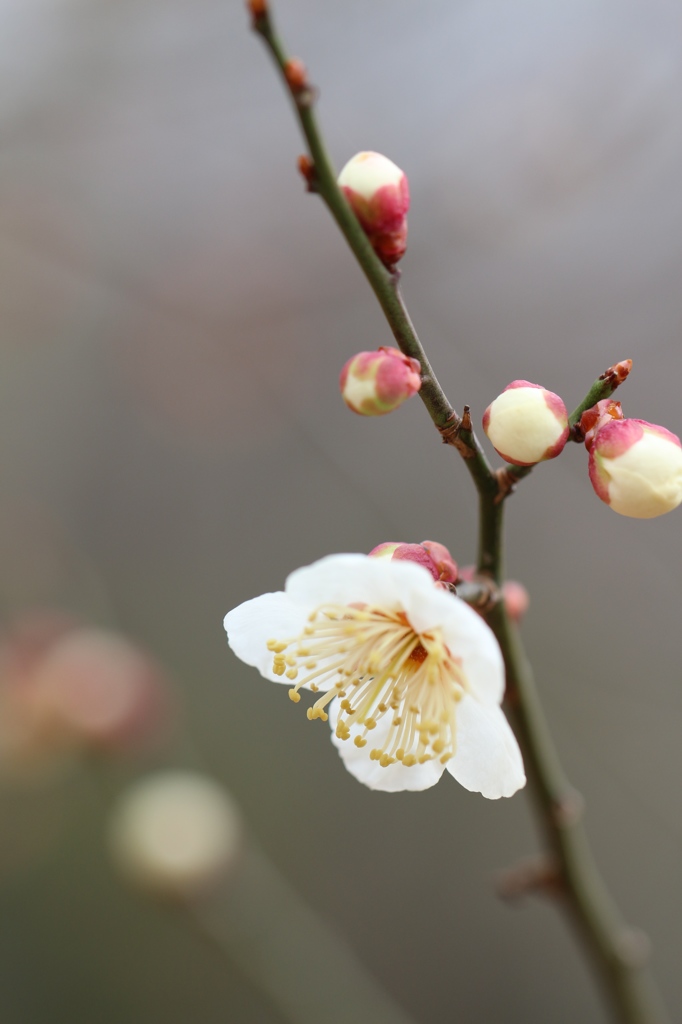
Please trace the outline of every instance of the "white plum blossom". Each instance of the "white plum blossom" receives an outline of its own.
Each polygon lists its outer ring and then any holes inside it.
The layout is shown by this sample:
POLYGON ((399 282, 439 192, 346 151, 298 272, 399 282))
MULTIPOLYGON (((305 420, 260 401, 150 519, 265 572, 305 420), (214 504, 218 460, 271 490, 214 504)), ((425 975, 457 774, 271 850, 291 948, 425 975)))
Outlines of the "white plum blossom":
POLYGON ((264 678, 289 685, 289 697, 298 704, 302 688, 318 695, 307 713, 309 719, 330 720, 333 741, 347 769, 369 788, 386 791, 423 790, 435 784, 446 769, 467 789, 493 799, 511 795, 526 783, 519 746, 500 707, 504 691, 504 668, 501 652, 491 629, 467 604, 435 583, 430 572, 413 562, 380 559, 358 554, 337 554, 291 573, 282 592, 266 594, 241 604, 224 618, 230 647, 244 662, 257 668, 264 678))

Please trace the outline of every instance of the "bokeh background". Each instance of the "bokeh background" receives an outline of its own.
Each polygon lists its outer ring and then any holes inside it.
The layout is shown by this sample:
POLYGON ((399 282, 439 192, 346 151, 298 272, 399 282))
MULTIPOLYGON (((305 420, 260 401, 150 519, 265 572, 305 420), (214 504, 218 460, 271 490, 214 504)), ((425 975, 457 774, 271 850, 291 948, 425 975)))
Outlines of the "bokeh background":
MULTIPOLYGON (((319 200, 305 194, 294 167, 302 145, 282 87, 237 0, 0 0, 0 603, 6 622, 34 607, 59 609, 122 631, 154 654, 169 672, 191 738, 115 771, 132 775, 152 764, 204 764, 234 794, 259 845, 311 906, 354 947, 363 963, 419 1022, 599 1022, 604 1015, 584 963, 554 908, 533 900, 512 909, 497 900, 494 873, 537 848, 526 796, 496 804, 467 793, 448 778, 426 794, 369 793, 345 772, 325 731, 227 651, 220 621, 225 611, 246 598, 281 587, 287 572, 330 551, 367 551, 383 540, 440 539, 464 565, 474 556, 475 510, 469 478, 453 452, 443 448, 417 399, 386 420, 365 421, 347 412, 336 390, 339 367, 356 351, 391 342, 374 300, 319 200)), ((469 402, 476 416, 514 377, 539 381, 574 406, 606 366, 631 356, 635 370, 620 396, 627 412, 682 432, 682 6, 674 0, 425 0, 278 0, 274 11, 292 52, 302 57, 320 91, 319 113, 337 166, 361 148, 383 151, 408 172, 413 197, 403 291, 440 379, 457 407, 469 402)), ((647 522, 624 520, 598 501, 587 480, 585 451, 575 448, 533 474, 508 505, 508 569, 532 592, 525 632, 550 721, 571 779, 587 800, 587 824, 597 857, 623 910, 654 941, 653 967, 672 1011, 682 1003, 681 772, 681 514, 647 522)), ((277 1024, 281 1013, 182 923, 126 893, 107 864, 100 788, 81 772, 61 784, 5 779, 0 807, 0 1013, 5 1024, 127 1022, 277 1024)))

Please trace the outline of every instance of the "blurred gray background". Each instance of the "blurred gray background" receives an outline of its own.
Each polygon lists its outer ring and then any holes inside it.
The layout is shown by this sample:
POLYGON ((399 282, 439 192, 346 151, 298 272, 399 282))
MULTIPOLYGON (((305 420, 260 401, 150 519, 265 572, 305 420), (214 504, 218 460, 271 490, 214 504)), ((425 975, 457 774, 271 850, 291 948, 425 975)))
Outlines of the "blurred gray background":
MULTIPOLYGON (((255 835, 279 867, 421 1024, 602 1021, 604 1016, 582 959, 554 908, 534 901, 510 910, 493 895, 493 874, 537 847, 526 796, 495 804, 461 790, 449 777, 426 794, 369 793, 344 771, 326 732, 227 651, 220 621, 230 606, 282 584, 287 572, 330 551, 367 551, 383 540, 438 539, 464 564, 474 560, 475 506, 468 476, 453 452, 443 447, 417 399, 384 420, 364 420, 348 412, 338 396, 337 373, 350 354, 392 341, 370 293, 320 201, 305 194, 294 168, 302 143, 280 83, 238 0, 0 0, 0 597, 5 617, 37 605, 65 608, 123 629, 155 652, 173 675, 201 754, 237 798, 255 835)), ((599 372, 622 357, 634 359, 634 372, 619 396, 627 413, 682 431, 682 5, 676 0, 425 0, 278 0, 274 9, 283 35, 320 89, 319 113, 337 166, 361 148, 383 151, 408 173, 412 195, 404 294, 439 377, 458 409, 467 401, 476 415, 515 377, 538 381, 575 406, 599 372)), ((532 592, 525 632, 549 718, 570 777, 587 798, 587 824, 599 862, 628 918, 654 941, 653 967, 675 1018, 682 996, 681 803, 681 513, 650 522, 622 519, 595 498, 586 475, 586 452, 575 447, 533 474, 508 505, 508 570, 532 592)), ((0 897, 0 1014, 5 1024, 127 1022, 277 1024, 276 1012, 180 926, 123 894, 104 860, 96 798, 85 788, 70 796, 69 824, 55 851, 41 843, 55 808, 36 793, 4 795, 6 873, 0 897)))

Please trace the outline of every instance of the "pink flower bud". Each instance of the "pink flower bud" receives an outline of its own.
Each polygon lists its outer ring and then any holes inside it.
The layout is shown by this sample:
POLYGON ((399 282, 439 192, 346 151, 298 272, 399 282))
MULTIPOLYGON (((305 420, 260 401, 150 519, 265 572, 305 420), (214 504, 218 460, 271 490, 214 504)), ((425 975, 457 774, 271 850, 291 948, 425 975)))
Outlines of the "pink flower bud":
POLYGON ((513 580, 507 580, 502 585, 502 595, 506 611, 510 618, 517 623, 521 621, 528 609, 530 602, 530 598, 527 590, 520 582, 513 580))
POLYGON ((522 466, 531 465, 557 456, 563 449, 569 435, 567 410, 562 400, 555 394, 537 385, 524 380, 518 380, 509 384, 485 411, 483 419, 483 428, 498 454, 508 462, 522 466))
POLYGON ((664 428, 638 419, 613 420, 600 428, 594 437, 589 457, 589 473, 592 484, 598 496, 618 513, 637 518, 652 518, 672 510, 682 503, 682 446, 678 437, 664 428))
POLYGON ((443 545, 437 542, 431 541, 425 541, 420 544, 429 554, 438 572, 438 579, 443 582, 448 583, 455 583, 458 577, 458 567, 447 548, 443 545))
POLYGON ((435 581, 447 583, 456 582, 458 570, 457 566, 446 547, 436 542, 426 541, 419 544, 411 544, 395 542, 386 542, 377 546, 368 554, 373 557, 389 560, 403 560, 412 561, 427 569, 435 581))
POLYGON ((421 385, 420 366, 417 360, 404 355, 397 349, 382 347, 378 351, 358 353, 345 364, 340 374, 340 386, 343 399, 351 410, 361 415, 376 416, 391 412, 419 390, 421 385))
POLYGON ((339 175, 338 183, 378 255, 387 266, 392 266, 405 254, 407 240, 407 214, 409 207, 409 189, 406 174, 391 161, 377 152, 361 152, 348 161, 339 175))

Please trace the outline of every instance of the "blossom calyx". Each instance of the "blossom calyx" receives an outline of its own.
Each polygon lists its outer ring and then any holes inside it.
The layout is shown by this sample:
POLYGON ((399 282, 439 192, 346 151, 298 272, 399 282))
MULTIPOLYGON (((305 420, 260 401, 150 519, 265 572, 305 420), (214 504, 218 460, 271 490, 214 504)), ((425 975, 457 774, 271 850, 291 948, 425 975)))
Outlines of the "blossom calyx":
POLYGON ((652 518, 670 511, 682 503, 682 446, 679 438, 665 428, 637 419, 611 419, 595 433, 589 457, 589 477, 598 496, 618 513, 635 518, 652 518))
POLYGON ((458 577, 458 568, 448 549, 440 543, 431 541, 425 541, 418 544, 413 544, 394 542, 386 542, 377 546, 369 553, 370 557, 398 560, 411 561, 424 567, 432 576, 435 581, 446 583, 455 583, 458 577))
POLYGON ((621 403, 610 399, 604 399, 583 413, 580 420, 580 431, 584 437, 585 448, 590 452, 596 434, 599 429, 612 420, 620 420, 624 419, 621 403))
POLYGON ((407 177, 400 168, 385 156, 371 151, 358 153, 346 163, 339 176, 338 183, 379 258, 390 268, 404 255, 407 243, 407 215, 410 200, 407 177))
POLYGON ((538 385, 524 380, 516 380, 509 384, 485 411, 483 418, 483 428, 498 454, 506 461, 516 465, 527 466, 556 457, 562 451, 569 436, 568 416, 566 408, 560 397, 538 385))
POLYGON ((378 351, 358 353, 345 364, 341 372, 339 382, 343 399, 349 408, 360 415, 377 416, 391 412, 419 390, 421 386, 420 364, 416 359, 406 356, 396 348, 381 347, 378 351))

